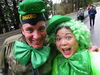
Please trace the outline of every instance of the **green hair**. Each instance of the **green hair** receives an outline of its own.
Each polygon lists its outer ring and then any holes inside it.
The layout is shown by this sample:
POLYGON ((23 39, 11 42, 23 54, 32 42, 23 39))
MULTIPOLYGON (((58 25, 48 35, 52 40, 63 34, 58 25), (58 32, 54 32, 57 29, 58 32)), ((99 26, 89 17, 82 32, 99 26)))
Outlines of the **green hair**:
POLYGON ((53 30, 52 28, 52 31, 50 35, 48 35, 49 43, 51 43, 55 45, 55 40, 56 34, 55 34, 57 29, 60 27, 65 26, 71 27, 70 28, 73 33, 75 37, 78 42, 79 45, 81 49, 85 49, 91 46, 92 45, 89 38, 90 38, 91 34, 90 35, 90 30, 85 26, 87 25, 83 25, 85 24, 79 21, 71 20, 69 21, 63 22, 57 25, 56 24, 56 28, 55 26, 53 30))

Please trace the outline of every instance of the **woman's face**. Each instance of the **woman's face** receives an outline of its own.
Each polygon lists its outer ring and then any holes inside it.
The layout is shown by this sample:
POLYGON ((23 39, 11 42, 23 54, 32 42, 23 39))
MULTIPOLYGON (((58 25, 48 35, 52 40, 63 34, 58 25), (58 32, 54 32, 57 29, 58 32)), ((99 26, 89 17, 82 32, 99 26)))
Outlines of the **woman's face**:
POLYGON ((56 45, 58 49, 63 55, 64 57, 68 59, 69 58, 75 53, 77 52, 78 48, 78 42, 76 40, 74 35, 71 30, 64 28, 63 28, 59 30, 58 31, 56 35, 56 45))
POLYGON ((25 36, 27 43, 36 49, 38 49, 42 47, 46 37, 46 31, 45 22, 43 21, 39 21, 39 23, 38 21, 36 25, 31 25, 27 23, 22 26, 22 34, 25 36))

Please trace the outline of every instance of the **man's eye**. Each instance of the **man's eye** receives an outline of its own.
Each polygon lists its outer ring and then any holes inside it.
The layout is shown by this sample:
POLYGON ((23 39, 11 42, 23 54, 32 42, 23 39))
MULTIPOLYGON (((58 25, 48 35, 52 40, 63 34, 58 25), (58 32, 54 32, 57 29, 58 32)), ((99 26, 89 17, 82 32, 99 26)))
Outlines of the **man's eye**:
POLYGON ((26 32, 32 32, 34 30, 30 28, 26 30, 28 31, 26 32))
POLYGON ((39 31, 43 31, 45 28, 45 26, 42 27, 41 28, 40 26, 39 31))

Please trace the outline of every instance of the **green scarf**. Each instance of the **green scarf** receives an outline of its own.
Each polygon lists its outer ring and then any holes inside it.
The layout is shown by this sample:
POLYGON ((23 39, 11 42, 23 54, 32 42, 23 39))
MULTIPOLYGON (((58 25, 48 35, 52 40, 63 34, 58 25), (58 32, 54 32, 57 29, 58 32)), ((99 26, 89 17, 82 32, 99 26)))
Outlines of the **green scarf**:
POLYGON ((76 53, 68 59, 65 58, 65 56, 64 58, 62 54, 58 56, 57 60, 57 64, 58 66, 57 65, 58 72, 59 74, 57 75, 73 75, 75 71, 75 74, 78 75, 90 75, 90 62, 89 51, 87 50, 82 50, 76 53))
POLYGON ((14 48, 14 54, 16 58, 19 62, 25 66, 28 62, 31 58, 31 61, 34 69, 35 69, 39 67, 44 64, 47 60, 49 56, 50 52, 50 47, 43 46, 41 49, 36 49, 32 47, 27 44, 23 43, 24 42, 15 41, 14 48))

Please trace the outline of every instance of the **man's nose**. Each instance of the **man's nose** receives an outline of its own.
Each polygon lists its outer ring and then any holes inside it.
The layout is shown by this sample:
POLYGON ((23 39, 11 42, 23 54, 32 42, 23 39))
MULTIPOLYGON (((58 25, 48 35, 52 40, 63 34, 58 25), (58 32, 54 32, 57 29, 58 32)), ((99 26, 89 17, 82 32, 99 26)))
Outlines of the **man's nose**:
POLYGON ((33 32, 33 38, 35 39, 39 39, 41 36, 40 32, 36 30, 33 32))

